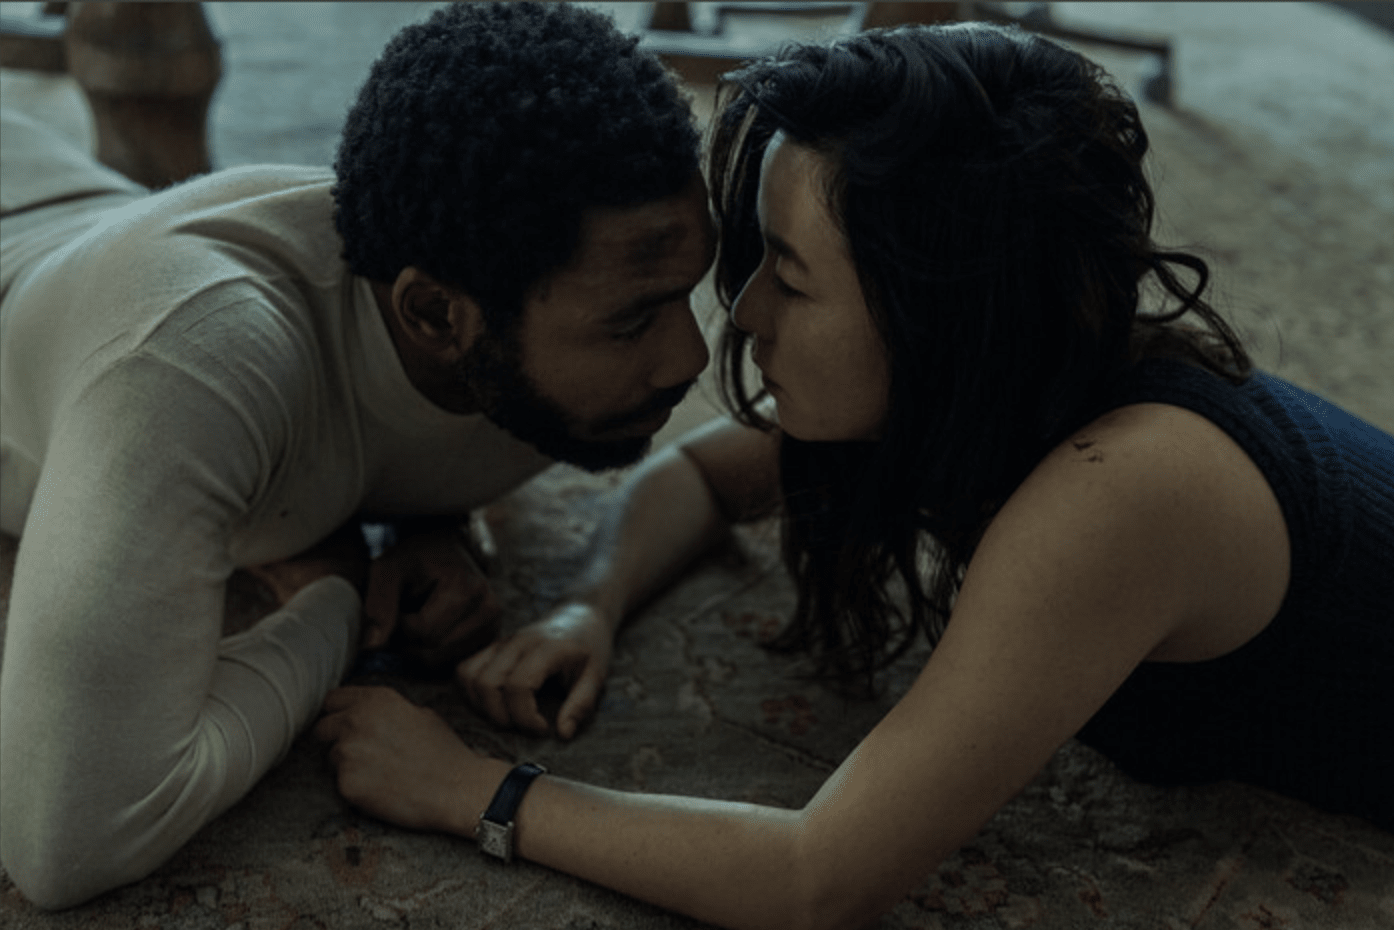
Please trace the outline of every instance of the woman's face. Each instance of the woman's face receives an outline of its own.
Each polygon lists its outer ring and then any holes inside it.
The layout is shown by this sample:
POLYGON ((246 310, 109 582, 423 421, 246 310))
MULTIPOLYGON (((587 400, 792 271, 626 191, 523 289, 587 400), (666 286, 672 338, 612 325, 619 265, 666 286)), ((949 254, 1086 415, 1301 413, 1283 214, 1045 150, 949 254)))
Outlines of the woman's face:
POLYGON ((805 441, 866 440, 878 438, 887 412, 890 380, 887 354, 866 305, 845 238, 827 211, 823 190, 825 158, 776 134, 767 147, 762 164, 758 197, 758 217, 765 245, 762 262, 744 287, 730 311, 733 324, 754 337, 754 361, 762 372, 764 384, 778 406, 777 418, 783 431, 805 441))

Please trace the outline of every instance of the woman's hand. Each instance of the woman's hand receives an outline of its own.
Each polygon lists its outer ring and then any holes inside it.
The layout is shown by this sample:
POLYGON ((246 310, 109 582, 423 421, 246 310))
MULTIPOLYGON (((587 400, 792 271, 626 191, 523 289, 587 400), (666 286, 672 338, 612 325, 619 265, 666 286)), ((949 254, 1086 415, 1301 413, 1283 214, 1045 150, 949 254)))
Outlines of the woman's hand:
POLYGON ((472 835, 475 821, 508 769, 507 764, 480 756, 468 747, 441 717, 431 710, 414 705, 395 690, 379 687, 345 687, 329 692, 324 705, 325 713, 314 729, 314 736, 331 744, 328 757, 337 774, 338 789, 347 801, 375 817, 412 829, 472 835))
POLYGON ((395 635, 405 656, 434 669, 447 669, 497 636, 501 611, 488 579, 482 555, 473 549, 460 529, 452 525, 440 525, 405 537, 372 562, 365 601, 364 649, 384 648, 395 635))
POLYGON ((617 624, 591 605, 573 601, 562 606, 546 618, 521 629, 511 637, 497 641, 457 666, 457 678, 474 706, 501 726, 512 726, 543 735, 550 729, 538 706, 537 693, 552 676, 561 676, 569 692, 557 716, 557 734, 566 739, 573 737, 580 725, 593 713, 612 659, 614 632, 617 624))
POLYGON ((350 521, 308 550, 286 559, 247 568, 248 573, 268 586, 277 600, 279 606, 284 607, 300 589, 321 578, 331 575, 339 575, 349 581, 362 596, 367 586, 370 559, 368 550, 357 521, 350 521))

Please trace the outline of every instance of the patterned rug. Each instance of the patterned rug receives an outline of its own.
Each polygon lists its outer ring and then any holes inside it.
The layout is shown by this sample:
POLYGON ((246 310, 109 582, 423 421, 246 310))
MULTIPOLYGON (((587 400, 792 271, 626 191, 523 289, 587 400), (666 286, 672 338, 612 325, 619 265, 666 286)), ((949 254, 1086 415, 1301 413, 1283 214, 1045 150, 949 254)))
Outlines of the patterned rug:
MULTIPOLYGON (((1168 243, 1197 244, 1216 269, 1220 303, 1252 341, 1260 365, 1340 403, 1389 431, 1394 424, 1394 259, 1387 236, 1394 209, 1394 105, 1383 91, 1394 68, 1394 44, 1324 4, 1057 4, 1061 18, 1174 35, 1178 42, 1178 108, 1141 107, 1154 147, 1160 216, 1168 243)), ((1394 834, 1233 783, 1167 791, 1131 782, 1093 751, 1070 742, 1025 790, 879 924, 880 928, 1141 928, 1383 930, 1394 928, 1394 834)), ((564 776, 614 788, 800 806, 908 685, 922 653, 890 671, 884 700, 855 704, 797 678, 799 666, 758 646, 792 608, 792 591, 775 557, 773 526, 743 531, 642 612, 622 634, 598 718, 570 744, 500 732, 473 714, 449 685, 390 679, 410 697, 439 709, 474 746, 510 758, 534 758, 564 776)), ((448 928, 457 930, 667 930, 698 925, 535 865, 486 862, 468 841, 403 831, 360 815, 339 800, 321 747, 303 739, 280 767, 148 879, 65 913, 46 914, 29 905, 0 871, 0 929, 9 930, 448 928)), ((331 157, 343 107, 387 37, 422 7, 362 4, 211 4, 225 45, 227 77, 217 99, 213 146, 221 165, 271 161, 323 164, 331 157)), ((499 583, 513 623, 527 622, 553 603, 578 566, 610 482, 560 468, 489 510, 500 548, 499 583)), ((255 585, 238 576, 228 595, 229 628, 253 622, 267 607, 255 585)), ((1138 87, 1139 57, 1089 49, 1128 88, 1138 87)), ((0 536, 0 624, 6 607, 17 541, 0 536)), ((73 89, 29 88, 29 98, 45 111, 65 111, 53 98, 73 89)), ((5 72, 6 102, 24 96, 23 80, 5 72)))
MULTIPOLYGON (((880 928, 1319 928, 1373 930, 1394 926, 1394 836, 1353 819, 1331 816, 1266 792, 1233 784, 1162 790, 1130 782, 1097 753, 1070 742, 1026 789, 879 924, 880 928)), ((759 647, 792 608, 792 587, 777 563, 773 524, 743 530, 634 619, 620 637, 611 676, 596 720, 570 744, 499 731, 472 713, 450 684, 379 678, 440 711, 475 747, 503 757, 536 759, 561 775, 616 789, 693 795, 800 807, 911 681, 924 654, 909 657, 887 673, 888 694, 876 702, 850 702, 799 677, 799 664, 759 647)), ((359 814, 339 800, 321 747, 308 737, 245 799, 208 827, 153 876, 70 911, 48 915, 31 906, 0 872, 0 925, 17 930, 172 928, 242 930, 425 928, 548 930, 674 930, 698 925, 537 865, 486 861, 468 841, 401 830, 359 814)), ((559 468, 491 508, 487 514, 500 548, 496 581, 515 623, 535 616, 555 601, 586 555, 587 540, 613 481, 559 468)), ((247 578, 238 578, 229 594, 229 628, 251 623, 267 604, 247 578)), ((0 538, 0 608, 7 602, 16 541, 0 538)))

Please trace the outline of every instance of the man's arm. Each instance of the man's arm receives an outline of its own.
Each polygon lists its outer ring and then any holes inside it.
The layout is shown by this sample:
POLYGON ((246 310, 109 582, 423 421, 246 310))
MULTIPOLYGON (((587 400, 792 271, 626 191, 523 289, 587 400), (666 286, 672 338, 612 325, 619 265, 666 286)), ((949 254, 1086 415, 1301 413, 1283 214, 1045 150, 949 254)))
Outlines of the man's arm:
POLYGON ((206 823, 241 797, 286 751, 346 669, 355 651, 360 603, 352 582, 333 572, 304 585, 283 608, 237 636, 221 639, 224 585, 233 568, 226 538, 263 481, 272 453, 263 429, 210 387, 159 361, 141 357, 122 363, 58 416, 26 525, 11 592, 4 669, 0 681, 0 853, 6 870, 25 895, 42 907, 67 907, 151 872, 206 823))
POLYGON ((567 739, 593 710, 609 667, 611 644, 625 617, 672 581, 736 523, 770 513, 778 502, 778 437, 721 418, 698 428, 643 462, 618 490, 616 502, 598 532, 594 555, 569 598, 549 616, 492 645, 460 665, 458 677, 474 705, 498 723, 544 733, 548 726, 537 705, 536 692, 553 674, 567 677, 570 690, 558 716, 558 733, 567 739))

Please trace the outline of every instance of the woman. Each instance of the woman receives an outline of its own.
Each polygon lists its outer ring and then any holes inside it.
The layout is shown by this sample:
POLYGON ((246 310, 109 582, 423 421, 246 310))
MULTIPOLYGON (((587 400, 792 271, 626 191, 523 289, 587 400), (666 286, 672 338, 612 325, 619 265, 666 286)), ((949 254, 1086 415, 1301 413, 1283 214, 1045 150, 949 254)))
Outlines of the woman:
MULTIPOLYGON (((1391 558, 1394 554, 1394 438, 1278 379, 1253 370, 1240 343, 1202 298, 1208 269, 1196 256, 1159 250, 1150 239, 1153 198, 1141 168, 1148 141, 1133 105, 1086 59, 1021 32, 968 24, 870 33, 827 47, 799 47, 737 73, 715 124, 709 174, 723 234, 716 283, 732 318, 723 349, 725 378, 740 423, 708 426, 636 473, 589 591, 551 617, 467 660, 459 674, 472 700, 500 723, 545 730, 532 693, 553 672, 574 681, 558 726, 567 738, 595 703, 618 619, 730 524, 783 504, 786 560, 800 590, 782 645, 811 651, 832 681, 861 685, 924 630, 938 643, 914 685, 801 811, 620 793, 549 777, 511 776, 502 802, 514 811, 516 854, 725 927, 856 926, 891 907, 1031 779, 1061 743, 1076 733, 1138 777, 1168 784, 1238 778, 1394 828, 1394 710, 1391 558), (765 391, 752 396, 741 374, 749 346, 765 391), (903 615, 886 592, 897 574, 912 592, 903 615)), ((380 688, 334 692, 320 725, 346 798, 389 821, 472 836, 510 766, 474 755, 439 718, 380 688)))

